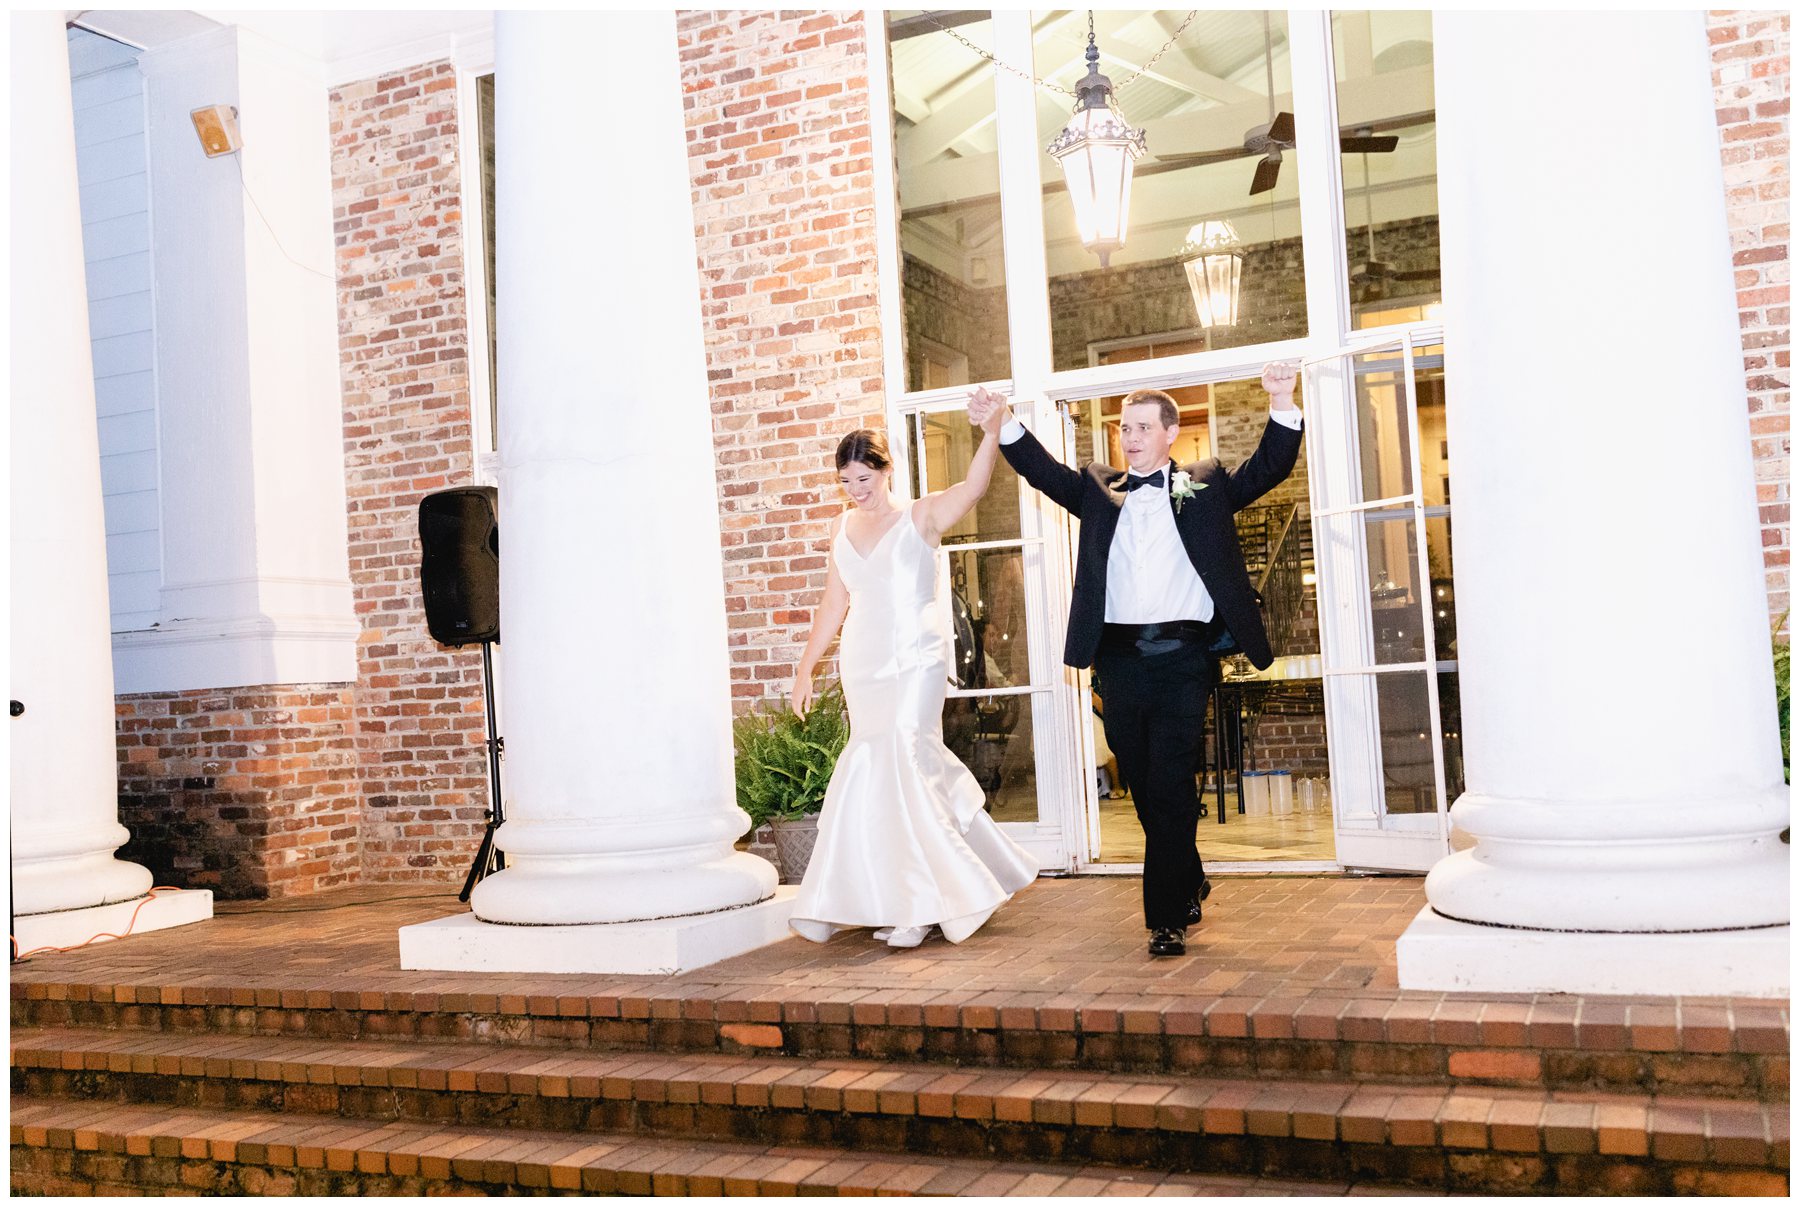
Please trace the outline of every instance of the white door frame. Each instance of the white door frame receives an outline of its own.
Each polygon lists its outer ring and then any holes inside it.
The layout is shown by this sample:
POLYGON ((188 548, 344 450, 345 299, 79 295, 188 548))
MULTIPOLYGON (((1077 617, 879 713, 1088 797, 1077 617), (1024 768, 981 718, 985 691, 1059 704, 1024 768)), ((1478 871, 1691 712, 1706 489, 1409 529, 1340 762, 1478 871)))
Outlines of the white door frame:
POLYGON ((1426 542, 1426 510, 1419 449, 1415 367, 1415 348, 1442 344, 1442 331, 1433 325, 1420 324, 1351 344, 1305 362, 1305 394, 1312 417, 1307 426, 1310 506, 1313 526, 1336 861, 1345 868, 1424 872, 1449 851, 1449 821, 1438 674, 1457 670, 1454 663, 1438 661, 1426 542), (1413 523, 1413 555, 1422 586, 1417 598, 1424 657, 1408 662, 1379 662, 1373 646, 1372 601, 1368 586, 1366 513, 1405 509, 1413 523), (1404 418, 1408 431, 1410 493, 1390 498, 1364 500, 1356 407, 1355 360, 1379 351, 1399 354, 1402 369, 1404 418), (1380 675, 1423 674, 1427 694, 1435 808, 1431 814, 1389 814, 1386 803, 1377 686, 1380 675), (1353 521, 1348 530, 1332 521, 1353 521))
MULTIPOLYGON (((1255 377, 1268 359, 1326 360, 1345 344, 1408 332, 1417 346, 1442 332, 1436 323, 1358 332, 1352 316, 1342 160, 1338 155, 1296 155, 1308 333, 1302 338, 1137 362, 1054 371, 1042 200, 1041 143, 1033 81, 1012 72, 992 69, 1012 377, 982 384, 1006 394, 1052 452, 1068 449, 1058 404, 1150 386, 1165 388, 1255 377)), ((1039 573, 1027 573, 1032 689, 1051 692, 1054 723, 1036 732, 1040 817, 1030 840, 1046 854, 1045 870, 1136 873, 1142 865, 1093 863, 1099 836, 1092 736, 1085 693, 1086 676, 1060 665, 1072 571, 1067 515, 1034 491, 1023 489, 1020 530, 1036 543, 1039 573)), ((904 433, 908 414, 960 407, 968 390, 908 391, 901 284, 902 273, 891 79, 886 44, 886 10, 864 10, 869 54, 870 111, 879 301, 889 431, 904 433)), ((1330 12, 1323 10, 1286 11, 1297 141, 1306 146, 1335 146, 1338 124, 1330 12)), ((992 53, 1003 62, 1029 68, 1035 59, 1030 11, 992 11, 992 53)), ((1326 455, 1307 423, 1309 468, 1326 455)), ((1271 861, 1264 868, 1300 869, 1338 865, 1271 861)), ((1361 721, 1346 716, 1340 724, 1372 731, 1372 712, 1361 721)), ((915 450, 901 450, 904 439, 892 442, 898 459, 911 463, 915 450)), ((898 480, 910 482, 909 464, 900 464, 898 480)), ((1442 791, 1441 743, 1437 778, 1442 791)))

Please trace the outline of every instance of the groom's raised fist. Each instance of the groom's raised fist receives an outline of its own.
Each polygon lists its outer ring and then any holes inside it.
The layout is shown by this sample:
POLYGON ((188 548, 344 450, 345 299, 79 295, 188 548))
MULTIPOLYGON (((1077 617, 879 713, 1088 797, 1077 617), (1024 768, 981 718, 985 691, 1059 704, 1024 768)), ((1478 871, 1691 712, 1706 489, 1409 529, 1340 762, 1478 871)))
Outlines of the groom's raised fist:
POLYGON ((1262 385, 1273 400, 1291 400, 1295 388, 1298 372, 1298 365, 1293 362, 1271 362, 1265 365, 1262 376, 1262 385))

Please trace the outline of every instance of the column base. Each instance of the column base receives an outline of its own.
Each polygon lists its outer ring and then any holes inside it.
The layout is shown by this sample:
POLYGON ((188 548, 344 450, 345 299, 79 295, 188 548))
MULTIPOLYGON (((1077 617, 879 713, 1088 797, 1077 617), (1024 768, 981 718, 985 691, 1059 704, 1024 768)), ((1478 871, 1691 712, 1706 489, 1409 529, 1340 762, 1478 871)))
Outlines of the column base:
POLYGON ((400 965, 404 970, 540 973, 601 973, 667 975, 693 970, 767 945, 792 935, 787 925, 798 886, 783 886, 762 902, 711 913, 625 923, 557 925, 526 925, 486 923, 467 912, 399 929, 400 965))
POLYGON ((20 954, 46 947, 65 948, 83 944, 99 935, 125 936, 136 935, 207 920, 213 916, 213 895, 211 890, 179 890, 158 892, 155 896, 82 908, 14 917, 13 934, 20 954))
POLYGON ((1399 983, 1402 989, 1456 992, 1554 992, 1669 997, 1682 996, 1788 997, 1790 926, 1689 933, 1581 933, 1526 930, 1452 921, 1426 906, 1397 941, 1399 983))

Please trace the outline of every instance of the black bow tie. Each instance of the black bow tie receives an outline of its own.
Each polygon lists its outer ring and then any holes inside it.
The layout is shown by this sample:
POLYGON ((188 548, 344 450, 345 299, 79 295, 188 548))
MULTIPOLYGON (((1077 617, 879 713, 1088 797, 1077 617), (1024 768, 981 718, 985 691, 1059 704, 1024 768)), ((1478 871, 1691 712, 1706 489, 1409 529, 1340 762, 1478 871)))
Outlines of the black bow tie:
POLYGON ((1128 475, 1125 488, 1129 492, 1145 486, 1152 486, 1160 488, 1164 485, 1164 475, 1161 469, 1152 474, 1145 476, 1128 475))

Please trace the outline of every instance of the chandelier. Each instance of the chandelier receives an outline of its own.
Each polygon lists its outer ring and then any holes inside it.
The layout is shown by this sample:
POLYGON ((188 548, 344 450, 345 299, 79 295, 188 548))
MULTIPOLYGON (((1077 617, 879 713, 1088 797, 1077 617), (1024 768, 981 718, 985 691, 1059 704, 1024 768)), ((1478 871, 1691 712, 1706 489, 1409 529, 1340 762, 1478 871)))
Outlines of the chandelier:
POLYGON ((1143 129, 1133 129, 1114 105, 1112 82, 1099 71, 1099 54, 1095 38, 1093 15, 1090 10, 1086 60, 1088 72, 1075 86, 1076 107, 1070 120, 1046 149, 1062 168, 1074 210, 1077 232, 1084 247, 1098 256, 1102 267, 1108 267, 1110 254, 1124 246, 1127 232, 1133 163, 1147 151, 1143 129))
POLYGON ((1204 221, 1193 226, 1179 252, 1200 327, 1205 328, 1232 326, 1238 322, 1243 255, 1241 242, 1231 222, 1222 219, 1204 221))

